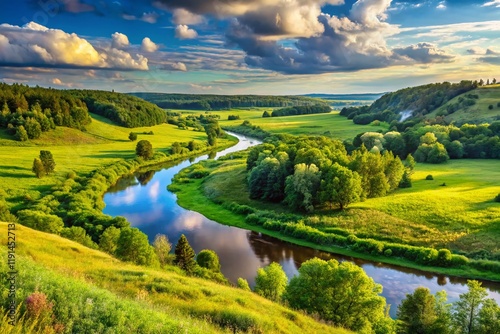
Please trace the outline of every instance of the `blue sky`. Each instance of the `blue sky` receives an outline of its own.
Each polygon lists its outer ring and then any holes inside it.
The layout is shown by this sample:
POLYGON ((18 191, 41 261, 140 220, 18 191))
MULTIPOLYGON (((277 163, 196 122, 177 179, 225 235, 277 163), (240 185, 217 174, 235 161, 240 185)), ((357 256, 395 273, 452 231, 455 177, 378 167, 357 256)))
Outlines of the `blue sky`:
POLYGON ((224 94, 280 94, 381 92, 433 82, 500 77, 500 0, 410 0, 406 1, 374 0, 125 0, 118 1, 87 0, 27 0, 0 4, 0 80, 9 83, 17 82, 59 88, 84 88, 113 90, 122 92, 141 91, 224 94))

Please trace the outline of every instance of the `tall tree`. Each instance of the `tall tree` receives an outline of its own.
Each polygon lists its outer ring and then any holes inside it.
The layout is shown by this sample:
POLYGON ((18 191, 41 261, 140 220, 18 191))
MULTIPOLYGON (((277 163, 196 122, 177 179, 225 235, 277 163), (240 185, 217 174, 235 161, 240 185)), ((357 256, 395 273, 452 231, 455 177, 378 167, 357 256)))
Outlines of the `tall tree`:
POLYGON ((195 259, 195 253, 184 234, 182 234, 177 243, 175 250, 175 256, 174 263, 182 269, 188 274, 192 274, 194 269, 196 265, 195 259))
POLYGON ((172 246, 170 242, 169 241, 167 236, 163 234, 157 234, 155 237, 153 244, 154 249, 160 263, 163 266, 169 263, 170 256, 169 254, 171 250, 172 246))
POLYGON ((42 178, 45 174, 45 170, 42 162, 39 158, 35 158, 33 164, 32 170, 35 174, 37 178, 42 178))
POLYGON ((477 333, 479 326, 479 313, 482 305, 487 295, 486 289, 482 287, 480 282, 473 280, 468 280, 467 284, 469 291, 460 295, 460 299, 454 303, 453 310, 453 316, 452 316, 455 333, 460 334, 468 334, 477 333))
POLYGON ((280 301, 283 294, 285 292, 288 281, 288 279, 280 264, 274 262, 269 265, 263 268, 258 268, 257 275, 255 281, 255 292, 260 295, 271 300, 276 301, 280 301))
POLYGON ((479 316, 478 325, 479 325, 478 334, 500 334, 500 308, 494 299, 487 299, 483 302, 483 306, 479 312, 479 316))
POLYGON ((295 165, 294 175, 287 176, 285 190, 286 197, 285 199, 289 206, 296 210, 304 210, 309 212, 313 211, 318 189, 319 190, 321 173, 315 164, 306 165, 305 162, 295 165))
POLYGON ((155 266, 159 265, 156 255, 153 248, 149 243, 147 236, 137 228, 126 227, 121 229, 119 239, 118 237, 116 252, 117 257, 125 261, 129 261, 141 265, 155 266))
POLYGON ((49 174, 53 172, 55 168, 56 164, 54 160, 53 156, 51 152, 46 150, 41 150, 40 153, 40 159, 42 162, 46 173, 49 174))
POLYGON ((292 278, 288 286, 284 297, 292 308, 300 309, 312 314, 317 314, 323 319, 332 323, 358 332, 371 333, 375 324, 382 320, 386 320, 384 311, 386 306, 385 299, 379 295, 382 291, 382 286, 374 282, 372 278, 367 275, 362 268, 348 261, 340 263, 334 259, 327 261, 315 258, 303 263, 299 270, 299 275, 292 278))
POLYGON ((99 246, 100 250, 108 253, 114 255, 117 247, 119 236, 120 238, 120 229, 119 229, 114 226, 109 226, 111 227, 106 228, 99 238, 99 246))
POLYGON ((345 208, 350 204, 359 201, 362 190, 361 183, 361 179, 357 172, 353 172, 347 168, 342 166, 337 163, 335 163, 327 169, 325 177, 321 182, 321 198, 322 202, 330 202, 338 205, 341 210, 345 208))

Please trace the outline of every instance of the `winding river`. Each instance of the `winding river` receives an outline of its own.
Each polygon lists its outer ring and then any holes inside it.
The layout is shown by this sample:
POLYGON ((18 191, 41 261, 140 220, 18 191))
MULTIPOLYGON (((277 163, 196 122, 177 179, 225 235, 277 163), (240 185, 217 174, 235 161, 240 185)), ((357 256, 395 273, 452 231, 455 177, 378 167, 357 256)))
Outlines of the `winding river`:
MULTIPOLYGON (((167 235, 170 241, 175 243, 181 234, 185 234, 196 253, 204 249, 212 249, 219 255, 222 273, 231 281, 235 283, 239 276, 246 279, 253 286, 257 269, 273 262, 279 262, 289 277, 296 275, 301 263, 313 257, 318 257, 326 260, 334 258, 340 261, 348 260, 360 265, 375 281, 383 286, 383 295, 391 305, 390 316, 395 316, 398 305, 407 293, 411 293, 419 286, 428 287, 432 293, 446 289, 449 301, 456 301, 461 293, 467 292, 466 279, 433 274, 412 269, 367 261, 328 253, 296 245, 254 232, 234 227, 222 225, 205 217, 199 213, 182 208, 176 202, 176 195, 166 189, 174 175, 184 168, 196 162, 210 158, 215 158, 259 144, 260 141, 236 134, 231 134, 239 139, 239 143, 220 152, 189 159, 181 162, 167 164, 123 178, 104 195, 105 206, 104 213, 114 216, 124 216, 135 226, 148 235, 151 243, 158 232, 167 235)), ((500 283, 483 282, 490 296, 500 302, 500 283)))

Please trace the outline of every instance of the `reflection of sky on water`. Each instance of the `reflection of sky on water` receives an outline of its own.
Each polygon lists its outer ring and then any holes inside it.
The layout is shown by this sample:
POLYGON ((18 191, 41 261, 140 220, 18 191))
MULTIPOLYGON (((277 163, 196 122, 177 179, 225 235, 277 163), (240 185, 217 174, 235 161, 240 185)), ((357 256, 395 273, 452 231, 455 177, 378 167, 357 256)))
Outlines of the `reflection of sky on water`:
MULTIPOLYGON (((456 301, 460 294, 466 292, 465 279, 449 278, 413 270, 363 261, 334 255, 280 241, 276 239, 253 232, 219 224, 198 213, 179 207, 176 202, 176 195, 166 190, 174 175, 191 164, 209 157, 205 155, 194 159, 187 160, 175 166, 145 175, 139 175, 140 183, 136 178, 126 177, 103 196, 107 207, 102 211, 112 216, 125 216, 134 227, 141 229, 153 241, 156 234, 161 233, 167 235, 170 241, 175 244, 181 234, 185 234, 196 253, 204 249, 212 249, 219 255, 223 274, 233 283, 240 277, 246 278, 253 287, 257 269, 272 262, 280 263, 289 277, 296 275, 301 263, 313 257, 319 257, 325 259, 335 258, 339 260, 350 260, 362 266, 369 276, 384 287, 383 295, 391 305, 391 315, 395 316, 397 306, 407 293, 411 293, 419 286, 426 286, 434 293, 443 289, 447 291, 449 301, 456 301)), ((241 140, 237 145, 217 154, 217 157, 252 146, 249 140, 241 140)), ((500 302, 500 284, 489 282, 485 284, 498 292, 489 291, 490 296, 500 302)), ((258 142, 252 139, 255 145, 258 142)))

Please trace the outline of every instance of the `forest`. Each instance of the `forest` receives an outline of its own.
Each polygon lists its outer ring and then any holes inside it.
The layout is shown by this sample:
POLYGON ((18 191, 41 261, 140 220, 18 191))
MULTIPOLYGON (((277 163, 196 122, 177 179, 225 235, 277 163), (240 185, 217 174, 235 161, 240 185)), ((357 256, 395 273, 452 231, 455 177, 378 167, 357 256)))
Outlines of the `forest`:
POLYGON ((169 109, 207 110, 221 110, 235 108, 262 107, 281 107, 298 106, 322 104, 327 105, 327 101, 323 101, 320 99, 302 96, 276 96, 254 95, 211 95, 189 94, 174 94, 152 93, 133 93, 131 94, 153 103, 162 108, 169 109))

